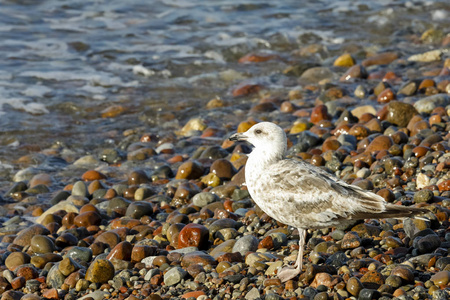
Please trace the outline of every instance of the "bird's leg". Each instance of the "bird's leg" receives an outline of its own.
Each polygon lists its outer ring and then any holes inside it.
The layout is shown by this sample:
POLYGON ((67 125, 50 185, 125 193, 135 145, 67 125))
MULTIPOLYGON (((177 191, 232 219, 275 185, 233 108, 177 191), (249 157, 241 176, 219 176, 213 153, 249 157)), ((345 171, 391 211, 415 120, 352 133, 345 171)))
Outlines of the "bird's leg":
POLYGON ((301 271, 302 270, 303 262, 304 246, 305 242, 306 230, 302 229, 298 229, 299 233, 299 254, 298 256, 295 265, 293 266, 297 268, 301 271))
POLYGON ((301 272, 303 264, 303 256, 305 240, 306 231, 307 230, 298 228, 299 234, 299 251, 296 262, 294 266, 294 268, 288 267, 283 268, 278 274, 279 279, 283 282, 284 282, 293 278, 299 274, 301 272))

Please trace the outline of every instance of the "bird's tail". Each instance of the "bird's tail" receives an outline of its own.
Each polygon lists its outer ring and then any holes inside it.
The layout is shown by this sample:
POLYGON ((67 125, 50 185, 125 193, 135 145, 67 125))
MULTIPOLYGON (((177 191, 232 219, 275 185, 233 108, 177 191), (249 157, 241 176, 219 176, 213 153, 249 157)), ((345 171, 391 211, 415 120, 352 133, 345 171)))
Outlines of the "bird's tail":
POLYGON ((397 218, 401 218, 419 216, 423 215, 429 212, 429 210, 422 208, 411 207, 389 204, 385 204, 385 210, 378 212, 371 213, 369 212, 359 212, 352 216, 352 218, 357 219, 370 219, 397 218))

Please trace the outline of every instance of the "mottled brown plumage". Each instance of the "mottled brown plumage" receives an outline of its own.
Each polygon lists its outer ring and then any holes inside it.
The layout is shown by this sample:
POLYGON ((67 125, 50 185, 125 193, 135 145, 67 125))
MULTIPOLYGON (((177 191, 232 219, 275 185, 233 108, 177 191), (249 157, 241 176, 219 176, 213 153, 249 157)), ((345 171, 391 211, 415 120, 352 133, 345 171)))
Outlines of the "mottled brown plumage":
POLYGON ((371 192, 363 190, 356 186, 350 185, 319 168, 302 161, 284 158, 287 145, 286 135, 280 127, 272 123, 263 122, 255 125, 246 132, 236 134, 230 137, 231 140, 243 140, 247 141, 255 146, 247 161, 245 173, 247 187, 252 198, 264 212, 279 222, 298 228, 300 235, 300 249, 296 264, 297 269, 283 269, 278 275, 284 281, 294 277, 301 271, 304 242, 306 229, 315 229, 331 227, 352 222, 359 219, 402 217, 410 217, 414 215, 426 213, 426 209, 393 205, 385 202, 383 198, 371 192))

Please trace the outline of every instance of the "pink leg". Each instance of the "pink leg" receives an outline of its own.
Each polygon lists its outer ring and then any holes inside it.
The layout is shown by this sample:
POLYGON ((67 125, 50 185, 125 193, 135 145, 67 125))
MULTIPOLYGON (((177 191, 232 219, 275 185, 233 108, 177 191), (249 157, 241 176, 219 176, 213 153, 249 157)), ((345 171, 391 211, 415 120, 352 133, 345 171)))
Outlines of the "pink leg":
POLYGON ((298 228, 299 234, 299 251, 296 262, 294 266, 296 268, 287 267, 283 268, 278 274, 279 279, 283 282, 284 282, 293 278, 299 274, 300 274, 302 269, 303 263, 303 257, 305 240, 306 230, 304 229, 298 228))

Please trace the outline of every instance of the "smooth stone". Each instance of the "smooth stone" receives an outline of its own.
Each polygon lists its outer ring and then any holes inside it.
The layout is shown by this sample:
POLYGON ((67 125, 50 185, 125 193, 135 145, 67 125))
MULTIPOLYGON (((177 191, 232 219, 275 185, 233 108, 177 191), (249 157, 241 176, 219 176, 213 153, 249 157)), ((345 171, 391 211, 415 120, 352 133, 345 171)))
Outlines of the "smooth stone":
POLYGON ((391 138, 392 137, 381 135, 379 136, 378 136, 370 142, 366 149, 366 152, 371 153, 376 151, 387 150, 393 145, 393 142, 391 138))
POLYGON ((110 293, 100 290, 96 290, 96 291, 89 293, 82 297, 78 298, 78 300, 91 300, 91 299, 95 300, 99 300, 108 299, 110 293))
POLYGON ((82 181, 78 181, 73 185, 72 192, 72 196, 78 196, 87 197, 88 195, 88 190, 86 184, 82 181))
POLYGON ((220 199, 217 195, 209 192, 199 192, 201 193, 197 193, 192 199, 193 204, 200 207, 203 207, 213 202, 219 201, 220 199))
POLYGON ((361 244, 361 240, 357 233, 353 231, 350 231, 345 234, 342 240, 342 241, 341 245, 342 249, 353 249, 359 247, 361 244))
POLYGON ((417 90, 417 86, 416 82, 412 81, 409 81, 400 86, 399 90, 397 94, 401 95, 410 96, 414 95, 415 94, 417 90))
POLYGON ((183 267, 189 267, 189 265, 194 264, 199 264, 203 266, 210 265, 216 265, 217 263, 215 259, 210 255, 200 251, 195 251, 185 254, 183 257, 181 263, 183 267))
POLYGON ((164 284, 167 286, 171 286, 176 284, 183 280, 187 273, 183 268, 179 267, 174 267, 167 271, 164 275, 164 284))
POLYGON ((276 271, 283 267, 283 261, 281 260, 279 260, 275 262, 269 265, 269 266, 265 272, 266 277, 267 276, 271 276, 276 275, 276 271))
POLYGON ((134 219, 139 219, 143 216, 151 216, 153 213, 153 206, 151 203, 142 201, 138 201, 136 202, 132 202, 128 207, 126 211, 125 215, 134 219))
POLYGON ((339 81, 343 82, 350 81, 354 80, 358 78, 366 78, 368 74, 364 66, 358 64, 351 67, 340 77, 339 81))
POLYGON ((25 295, 24 293, 20 291, 9 290, 2 293, 2 295, 1 300, 21 300, 24 296, 25 295))
POLYGON ((36 253, 40 254, 51 253, 56 250, 55 244, 52 239, 47 236, 41 235, 35 235, 31 240, 30 244, 31 246, 31 250, 36 253))
POLYGON ((310 68, 305 71, 304 71, 300 77, 301 80, 304 81, 311 83, 317 83, 325 79, 331 79, 335 75, 329 68, 325 67, 312 67, 314 68, 310 68))
POLYGON ((338 251, 330 256, 326 259, 325 264, 334 266, 337 268, 339 268, 347 264, 347 263, 349 259, 345 254, 346 253, 342 252, 338 251))
POLYGON ((374 289, 370 289, 364 288, 366 289, 361 290, 358 300, 371 300, 378 299, 381 297, 381 293, 378 291, 374 289))
POLYGON ((213 249, 211 250, 210 255, 216 258, 225 253, 231 253, 234 246, 236 242, 236 240, 232 239, 228 240, 227 240, 217 246, 213 249))
POLYGON ((39 172, 38 169, 31 167, 29 167, 18 171, 13 177, 13 182, 29 181, 31 178, 39 172))
POLYGON ((100 242, 108 245, 111 249, 115 247, 121 240, 120 236, 115 232, 111 231, 108 231, 101 234, 95 239, 94 243, 96 242, 100 242))
POLYGON ((31 257, 30 263, 36 267, 36 268, 43 269, 47 263, 52 262, 57 262, 62 260, 62 258, 59 254, 53 253, 46 253, 48 254, 39 255, 35 255, 31 257))
POLYGON ((79 215, 74 218, 74 224, 78 227, 86 227, 86 228, 92 225, 96 225, 97 226, 101 224, 102 218, 100 214, 98 212, 94 211, 89 211, 81 213, 79 215))
POLYGON ((407 59, 408 61, 417 62, 427 62, 440 61, 443 54, 443 50, 439 49, 435 49, 437 50, 432 50, 425 52, 417 54, 412 55, 407 59))
POLYGON ((196 247, 199 249, 204 250, 208 249, 208 242, 210 234, 209 233, 209 229, 203 225, 192 223, 190 223, 183 227, 178 236, 178 248, 192 247, 196 247))
POLYGON ((414 283, 414 274, 412 270, 405 266, 398 266, 391 270, 391 276, 396 276, 400 278, 404 281, 405 284, 414 283))
POLYGON ((386 120, 391 123, 397 125, 401 127, 406 127, 413 116, 418 114, 417 110, 411 104, 398 101, 391 101, 387 106, 387 113, 386 120))
POLYGON ((445 107, 450 104, 450 97, 446 94, 437 94, 435 95, 429 96, 421 99, 416 102, 415 102, 414 106, 416 110, 420 113, 424 113, 429 114, 437 107, 442 106, 440 107, 445 107))
POLYGON ((247 300, 256 300, 261 299, 261 296, 259 291, 258 288, 254 287, 246 293, 245 298, 247 300))
POLYGON ((204 171, 204 167, 197 161, 195 160, 191 160, 193 161, 188 161, 182 164, 178 169, 175 179, 196 179, 203 175, 204 171))
POLYGON ((109 201, 108 200, 107 213, 109 214, 113 211, 119 209, 124 209, 125 212, 126 210, 126 209, 130 204, 132 202, 122 197, 114 197, 114 198, 109 201))
POLYGON ((138 185, 147 183, 151 182, 151 180, 147 175, 145 171, 141 170, 136 170, 132 172, 131 172, 128 177, 128 184, 131 185, 138 185))
POLYGON ((387 277, 385 281, 385 284, 394 288, 398 288, 402 286, 402 279, 400 277, 393 275, 391 275, 387 277))
POLYGON ((97 259, 93 262, 92 262, 86 272, 85 279, 94 283, 105 283, 112 279, 114 276, 115 270, 113 265, 109 260, 105 259, 97 259))
POLYGON ((213 163, 210 168, 210 172, 215 174, 220 178, 226 180, 228 180, 232 178, 237 172, 237 171, 234 167, 228 160, 224 159, 218 159, 213 162, 213 163))
POLYGON ((63 200, 54 205, 44 212, 36 221, 36 223, 41 224, 42 224, 43 220, 48 216, 46 215, 52 214, 58 211, 63 210, 67 212, 68 213, 70 212, 79 213, 79 208, 69 201, 67 200, 63 200))
POLYGON ((248 252, 253 252, 257 250, 258 248, 259 241, 255 236, 251 235, 247 235, 238 239, 234 245, 232 249, 232 252, 239 252, 243 255, 244 255, 248 252))
POLYGON ((46 282, 48 286, 59 289, 62 285, 63 284, 66 277, 59 270, 59 263, 57 263, 52 266, 47 275, 47 277, 46 282))
POLYGON ((444 286, 450 282, 450 271, 440 271, 432 276, 430 280, 436 285, 439 286, 444 286))
POLYGON ((14 271, 17 267, 22 265, 27 264, 30 262, 30 257, 27 253, 21 252, 11 252, 7 257, 5 261, 5 265, 9 270, 14 271))
POLYGON ((69 257, 75 260, 78 260, 83 261, 87 263, 91 261, 92 257, 92 250, 89 248, 85 247, 81 247, 75 246, 77 247, 73 247, 67 251, 65 257, 69 257))
POLYGON ((107 259, 110 260, 114 258, 122 260, 130 261, 131 259, 131 255, 133 247, 133 246, 130 242, 126 241, 122 241, 115 246, 107 256, 107 259))
POLYGON ((450 263, 450 257, 446 256, 448 257, 442 257, 437 260, 435 264, 435 267, 438 269, 442 270, 446 268, 450 263))
POLYGON ((417 247, 420 253, 430 253, 438 248, 441 244, 440 238, 435 234, 429 234, 419 239, 417 243, 417 247))
POLYGON ((50 234, 49 230, 47 228, 40 224, 35 224, 31 226, 20 231, 17 235, 13 242, 14 244, 25 247, 26 246, 30 245, 31 241, 32 238, 36 235, 46 235, 50 234))
POLYGON ((73 259, 69 257, 65 257, 62 261, 59 262, 58 270, 65 276, 69 276, 72 273, 80 269, 84 269, 85 268, 73 259))
POLYGON ((340 56, 334 61, 333 65, 339 67, 350 67, 356 64, 356 62, 352 55, 345 53, 340 56))
POLYGON ((236 228, 237 224, 238 223, 234 220, 229 218, 223 218, 225 219, 220 219, 215 221, 211 224, 210 224, 208 228, 210 233, 210 238, 213 238, 214 234, 218 231, 225 228, 236 228))
POLYGON ((413 199, 415 204, 416 203, 426 203, 431 201, 434 197, 433 191, 425 189, 423 190, 421 190, 415 193, 413 199))

